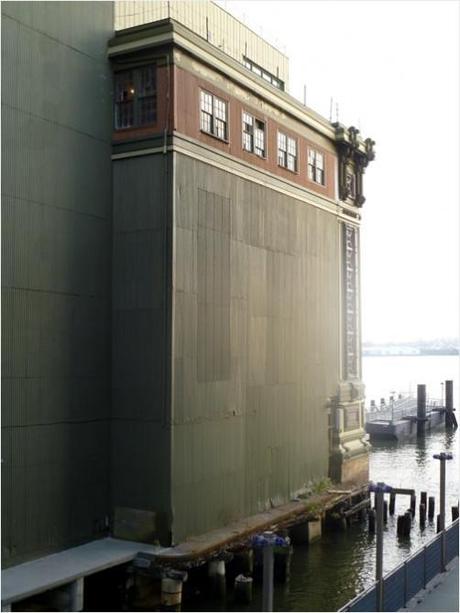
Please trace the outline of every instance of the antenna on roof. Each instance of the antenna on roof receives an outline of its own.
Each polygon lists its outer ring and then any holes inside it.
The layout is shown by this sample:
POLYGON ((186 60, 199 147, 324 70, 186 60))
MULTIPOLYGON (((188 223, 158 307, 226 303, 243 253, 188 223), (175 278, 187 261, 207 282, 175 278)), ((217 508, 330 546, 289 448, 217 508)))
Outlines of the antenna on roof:
POLYGON ((337 101, 336 106, 336 122, 339 123, 339 105, 337 101))
POLYGON ((303 102, 304 106, 307 106, 307 87, 305 83, 304 86, 304 97, 303 102))
POLYGON ((330 102, 329 119, 329 120, 332 124, 333 105, 333 98, 331 95, 330 102))

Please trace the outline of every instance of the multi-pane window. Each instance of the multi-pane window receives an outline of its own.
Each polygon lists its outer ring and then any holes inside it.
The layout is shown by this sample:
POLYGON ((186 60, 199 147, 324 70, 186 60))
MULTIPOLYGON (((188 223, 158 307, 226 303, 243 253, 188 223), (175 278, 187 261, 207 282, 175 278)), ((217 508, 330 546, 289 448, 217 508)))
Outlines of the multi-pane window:
POLYGON ((243 65, 248 69, 254 73, 279 89, 284 90, 284 82, 269 72, 264 69, 260 66, 248 58, 243 56, 243 65))
POLYGON ((296 140, 278 131, 278 164, 294 172, 297 170, 297 144, 296 140))
POLYGON ((227 140, 227 103, 215 96, 207 92, 201 91, 200 104, 200 129, 223 140, 227 140))
POLYGON ((251 115, 243 111, 242 124, 242 129, 243 149, 256 154, 261 157, 265 157, 265 124, 251 115))
POLYGON ((118 129, 141 126, 155 122, 157 117, 156 72, 155 66, 151 65, 134 69, 122 71, 115 73, 115 128, 118 129))
POLYGON ((308 178, 312 181, 325 186, 324 154, 321 153, 312 149, 308 149, 308 178))

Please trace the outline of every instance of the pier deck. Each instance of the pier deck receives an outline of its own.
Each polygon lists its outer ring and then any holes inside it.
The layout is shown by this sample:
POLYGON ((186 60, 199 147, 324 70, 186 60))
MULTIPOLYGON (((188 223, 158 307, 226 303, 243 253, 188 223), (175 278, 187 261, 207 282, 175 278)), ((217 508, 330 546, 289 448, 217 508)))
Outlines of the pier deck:
POLYGON ((132 561, 139 551, 154 553, 162 549, 148 544, 109 538, 104 538, 79 546, 75 547, 3 570, 1 574, 1 592, 2 610, 8 610, 9 606, 13 603, 43 592, 71 583, 89 575, 132 561))

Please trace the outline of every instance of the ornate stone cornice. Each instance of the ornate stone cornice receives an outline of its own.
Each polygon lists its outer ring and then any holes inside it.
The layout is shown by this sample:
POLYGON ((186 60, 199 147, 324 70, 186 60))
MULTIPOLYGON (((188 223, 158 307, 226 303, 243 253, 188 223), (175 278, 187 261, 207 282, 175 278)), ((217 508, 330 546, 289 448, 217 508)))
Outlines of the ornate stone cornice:
POLYGON ((365 200, 362 187, 362 178, 367 166, 375 157, 374 147, 375 143, 372 139, 368 138, 364 141, 359 135, 359 130, 353 126, 347 128, 340 123, 333 124, 339 157, 339 196, 342 201, 352 201, 355 206, 360 207, 364 204, 365 200))

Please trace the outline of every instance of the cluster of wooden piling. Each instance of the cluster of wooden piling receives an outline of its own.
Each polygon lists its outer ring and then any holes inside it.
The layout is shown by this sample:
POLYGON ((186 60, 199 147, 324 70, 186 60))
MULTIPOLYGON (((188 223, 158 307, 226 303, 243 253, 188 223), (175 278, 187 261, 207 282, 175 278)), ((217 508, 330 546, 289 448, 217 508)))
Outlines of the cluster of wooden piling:
MULTIPOLYGON (((404 513, 397 516, 396 529, 397 536, 403 538, 410 536, 411 530, 416 513, 416 495, 414 490, 399 488, 395 488, 389 498, 389 502, 384 499, 383 512, 384 523, 386 524, 388 520, 388 515, 393 516, 395 513, 395 502, 397 493, 402 494, 410 495, 410 506, 404 513)), ((435 514, 435 496, 427 496, 427 492, 424 491, 420 493, 420 503, 418 509, 419 528, 423 530, 426 526, 427 518, 430 523, 434 522, 435 514)), ((376 513, 375 508, 369 508, 367 513, 369 533, 375 533, 376 525, 376 513)), ((452 522, 459 517, 459 506, 451 506, 452 522)), ((437 532, 440 532, 440 513, 436 517, 437 532)))

